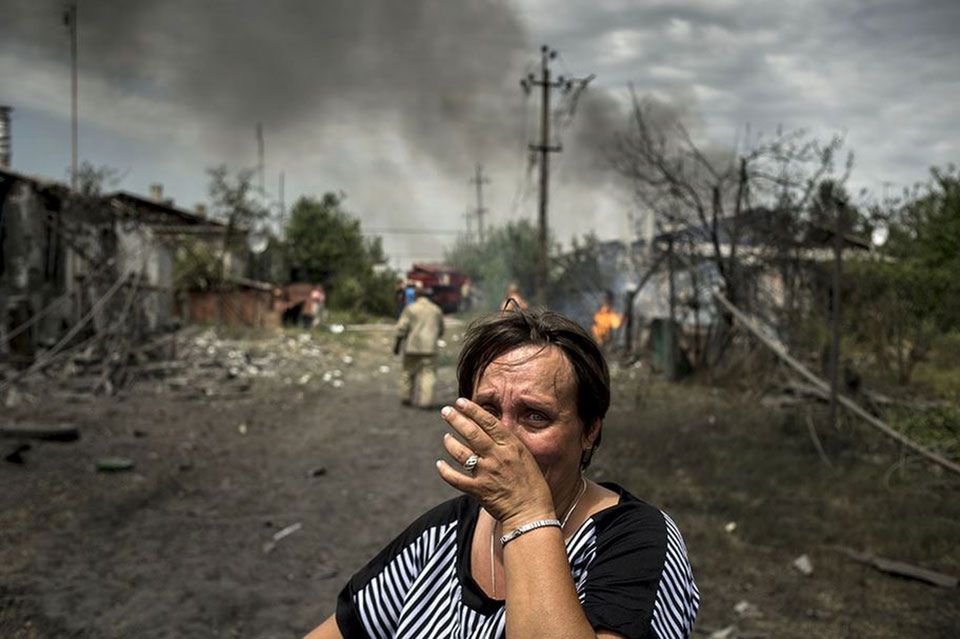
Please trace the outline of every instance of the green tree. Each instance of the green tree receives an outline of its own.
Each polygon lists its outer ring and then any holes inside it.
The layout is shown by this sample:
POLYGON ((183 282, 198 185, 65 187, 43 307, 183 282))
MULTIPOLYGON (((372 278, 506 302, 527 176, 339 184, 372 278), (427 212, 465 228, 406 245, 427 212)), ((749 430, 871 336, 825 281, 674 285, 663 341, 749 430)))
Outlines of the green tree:
POLYGON ((935 301, 925 309, 940 331, 960 330, 960 171, 952 165, 944 169, 932 168, 930 181, 915 188, 913 195, 895 213, 891 232, 890 251, 893 256, 924 272, 925 287, 935 301))
POLYGON ((891 361, 895 362, 898 382, 908 384, 915 365, 925 359, 936 336, 946 332, 960 330, 960 175, 953 166, 945 170, 933 169, 931 181, 917 187, 888 212, 875 211, 875 217, 885 218, 890 227, 890 239, 880 259, 862 260, 850 265, 849 277, 855 285, 850 287, 853 304, 859 311, 849 329, 856 339, 870 348, 882 369, 891 370, 891 361))
POLYGON ((205 239, 187 238, 180 242, 174 261, 174 280, 176 288, 183 290, 192 289, 223 289, 229 276, 251 275, 256 278, 262 277, 261 273, 248 273, 248 267, 252 264, 246 242, 249 232, 257 232, 268 216, 268 211, 257 198, 252 183, 253 171, 243 169, 232 176, 225 164, 207 170, 211 217, 225 224, 225 231, 221 240, 215 244, 205 239))
POLYGON ((348 214, 343 208, 343 196, 327 192, 322 198, 301 197, 294 205, 286 228, 287 248, 291 265, 299 269, 307 280, 321 284, 329 290, 329 303, 332 308, 386 315, 393 314, 395 276, 383 268, 386 262, 380 237, 364 239, 359 221, 348 214))
POLYGON ((445 263, 458 269, 468 276, 484 294, 484 306, 491 310, 497 306, 510 283, 514 282, 518 284, 523 294, 530 298, 535 290, 538 248, 538 235, 536 227, 525 219, 499 227, 494 227, 489 230, 483 243, 475 243, 463 238, 459 239, 452 248, 445 252, 445 263))
POLYGON ((225 164, 207 170, 210 179, 208 190, 211 202, 211 212, 213 217, 225 223, 226 227, 221 248, 219 271, 217 279, 220 285, 228 274, 241 275, 245 270, 244 260, 247 256, 246 238, 249 233, 258 231, 269 215, 268 210, 255 195, 254 187, 252 183, 253 171, 248 169, 241 170, 232 176, 225 164))

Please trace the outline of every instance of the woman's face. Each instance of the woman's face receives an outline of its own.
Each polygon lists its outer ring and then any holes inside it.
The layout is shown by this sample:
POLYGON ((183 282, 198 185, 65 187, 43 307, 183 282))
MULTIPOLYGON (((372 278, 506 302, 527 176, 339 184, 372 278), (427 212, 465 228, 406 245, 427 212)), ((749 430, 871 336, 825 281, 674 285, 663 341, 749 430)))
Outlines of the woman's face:
POLYGON ((587 437, 577 411, 575 376, 571 365, 561 350, 554 346, 523 346, 508 352, 494 360, 486 369, 475 387, 472 400, 501 421, 532 453, 552 490, 556 495, 559 488, 567 486, 572 478, 579 475, 582 451, 591 447, 597 429, 587 437))

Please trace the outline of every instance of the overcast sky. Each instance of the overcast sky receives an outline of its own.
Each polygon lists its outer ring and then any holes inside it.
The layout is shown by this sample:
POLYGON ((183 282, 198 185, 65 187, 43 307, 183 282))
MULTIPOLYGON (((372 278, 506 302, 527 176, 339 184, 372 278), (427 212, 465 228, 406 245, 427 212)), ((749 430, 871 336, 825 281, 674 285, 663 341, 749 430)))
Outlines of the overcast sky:
MULTIPOLYGON (((206 168, 223 163, 234 169, 256 165, 256 123, 263 122, 266 146, 266 188, 276 197, 279 171, 286 174, 286 200, 333 190, 347 193, 347 207, 371 229, 464 229, 464 212, 474 205, 473 167, 479 161, 492 181, 484 190, 489 224, 536 215, 536 172, 527 161, 526 145, 537 132, 538 96, 525 97, 517 80, 538 67, 542 42, 560 50, 554 72, 576 77, 596 74, 571 121, 558 132, 565 151, 552 158, 551 222, 560 241, 592 230, 605 238, 627 237, 629 213, 638 213, 629 191, 606 166, 603 153, 611 137, 626 126, 627 86, 674 103, 711 144, 732 145, 748 124, 753 132, 803 128, 822 138, 841 132, 857 159, 850 185, 870 188, 876 196, 926 178, 929 167, 958 161, 960 150, 957 122, 960 99, 960 3, 955 0, 890 0, 775 2, 728 0, 514 0, 510 2, 471 0, 281 0, 274 2, 211 0, 80 0, 80 157, 120 171, 119 188, 146 194, 150 182, 164 183, 166 194, 187 209, 206 199, 206 168)), ((65 180, 69 159, 69 43, 60 0, 0 0, 0 104, 13 106, 14 169, 65 180)), ((395 265, 405 267, 414 259, 438 258, 452 235, 386 234, 383 242, 395 265)))

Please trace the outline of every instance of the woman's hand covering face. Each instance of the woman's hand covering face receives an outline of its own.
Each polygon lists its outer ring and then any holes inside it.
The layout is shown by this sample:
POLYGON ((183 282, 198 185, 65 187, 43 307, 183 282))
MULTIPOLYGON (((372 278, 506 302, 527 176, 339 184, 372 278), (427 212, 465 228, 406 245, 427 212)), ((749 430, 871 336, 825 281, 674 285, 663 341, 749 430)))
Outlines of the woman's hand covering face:
POLYGON ((442 478, 453 487, 476 498, 493 517, 502 522, 510 520, 526 521, 554 516, 551 492, 535 459, 526 446, 495 417, 471 401, 462 398, 456 401, 456 408, 446 407, 441 411, 449 425, 463 438, 463 443, 448 433, 444 437, 444 445, 450 456, 462 465, 473 454, 478 455, 479 461, 472 474, 459 472, 443 461, 438 462, 438 470, 442 478))
POLYGON ((474 401, 458 399, 455 407, 445 407, 441 412, 445 420, 462 438, 462 442, 447 434, 444 439, 444 446, 453 458, 462 465, 474 453, 480 460, 472 474, 463 474, 444 462, 437 463, 442 478, 456 488, 477 498, 488 512, 508 527, 508 523, 526 523, 533 519, 555 517, 554 499, 576 487, 579 482, 581 452, 589 445, 576 409, 576 388, 572 368, 563 353, 556 347, 525 346, 506 353, 489 365, 474 389, 474 401))

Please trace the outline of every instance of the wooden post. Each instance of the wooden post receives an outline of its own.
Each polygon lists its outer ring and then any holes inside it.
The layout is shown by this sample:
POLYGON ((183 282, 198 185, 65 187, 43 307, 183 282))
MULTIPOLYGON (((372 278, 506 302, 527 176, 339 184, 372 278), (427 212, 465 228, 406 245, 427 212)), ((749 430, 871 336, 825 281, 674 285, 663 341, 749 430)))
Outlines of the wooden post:
POLYGON ((673 380, 677 379, 677 348, 675 328, 676 324, 676 301, 675 278, 674 243, 673 237, 668 240, 668 255, 669 311, 669 323, 667 332, 666 365, 666 372, 669 380, 673 380))
POLYGON ((845 226, 845 204, 841 201, 834 201, 836 209, 833 244, 834 255, 831 308, 831 342, 829 366, 830 388, 830 395, 828 424, 832 427, 837 428, 840 342, 841 323, 840 297, 841 291, 843 238, 845 226))

